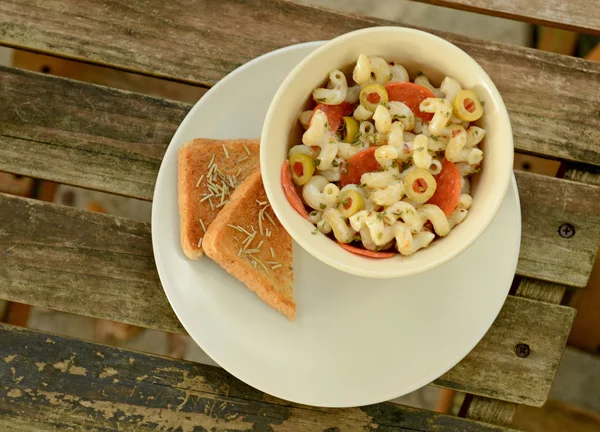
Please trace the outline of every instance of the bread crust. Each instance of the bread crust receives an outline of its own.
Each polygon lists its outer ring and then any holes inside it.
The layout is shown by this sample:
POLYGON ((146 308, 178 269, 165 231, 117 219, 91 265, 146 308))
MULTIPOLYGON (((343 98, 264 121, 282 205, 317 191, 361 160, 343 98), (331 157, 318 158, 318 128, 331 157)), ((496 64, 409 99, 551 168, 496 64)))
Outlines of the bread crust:
MULTIPOLYGON (((220 211, 222 207, 216 208, 222 199, 218 197, 211 198, 213 205, 212 209, 209 200, 200 201, 206 194, 210 193, 206 179, 211 159, 225 177, 230 176, 235 177, 235 182, 238 186, 252 172, 259 167, 259 139, 243 139, 221 140, 198 138, 186 143, 178 152, 178 200, 180 219, 180 238, 182 250, 187 258, 192 260, 199 259, 203 253, 203 248, 199 241, 204 235, 204 231, 200 222, 201 219, 207 229, 220 211), (227 149, 228 157, 226 156, 223 146, 227 149), (196 186, 202 175, 204 179, 196 186)), ((214 183, 220 184, 223 180, 217 175, 214 183)))
POLYGON ((291 320, 295 320, 296 306, 293 295, 292 240, 290 236, 276 218, 268 203, 262 182, 260 170, 256 169, 234 192, 230 201, 212 223, 204 236, 203 247, 207 255, 258 295, 266 304, 284 314, 291 320), (233 227, 240 227, 250 233, 256 232, 254 239, 244 246, 246 250, 260 250, 250 255, 239 251, 248 235, 233 227), (266 206, 265 215, 262 221, 262 235, 258 221, 262 210, 266 206), (266 235, 268 228, 270 237, 266 235), (269 215, 274 223, 269 220, 269 215))

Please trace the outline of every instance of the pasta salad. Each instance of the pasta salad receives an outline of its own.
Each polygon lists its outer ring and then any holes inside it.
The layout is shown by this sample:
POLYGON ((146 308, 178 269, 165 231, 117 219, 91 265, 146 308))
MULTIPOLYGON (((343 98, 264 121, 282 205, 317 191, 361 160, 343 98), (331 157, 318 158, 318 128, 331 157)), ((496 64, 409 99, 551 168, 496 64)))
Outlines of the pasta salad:
POLYGON ((351 82, 341 70, 332 70, 326 87, 313 90, 314 108, 301 113, 299 120, 305 130, 301 143, 292 147, 282 169, 282 184, 287 197, 293 207, 316 226, 313 232, 331 235, 347 251, 374 258, 389 258, 399 253, 406 257, 429 245, 438 237, 443 237, 466 218, 472 203, 469 177, 479 170, 484 152, 478 147, 485 136, 485 130, 472 124, 484 114, 483 104, 472 90, 465 89, 454 79, 446 77, 439 88, 433 87, 427 76, 420 73, 411 81, 405 68, 397 63, 361 54, 353 69, 351 82))

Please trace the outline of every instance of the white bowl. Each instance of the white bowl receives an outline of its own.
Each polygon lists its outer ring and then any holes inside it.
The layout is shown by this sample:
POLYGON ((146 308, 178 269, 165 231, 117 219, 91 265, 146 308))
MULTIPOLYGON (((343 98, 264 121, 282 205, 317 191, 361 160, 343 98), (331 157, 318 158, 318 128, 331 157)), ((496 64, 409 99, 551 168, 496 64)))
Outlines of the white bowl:
POLYGON ((453 44, 426 32, 400 27, 376 27, 351 32, 329 41, 309 55, 293 69, 280 86, 268 110, 262 131, 260 151, 260 163, 264 186, 273 209, 282 224, 298 244, 319 260, 342 271, 360 276, 374 278, 396 278, 420 273, 436 267, 454 258, 467 248, 483 233, 495 216, 507 191, 512 173, 514 151, 511 125, 503 100, 492 81, 475 60, 453 44), (330 71, 354 64, 361 53, 401 63, 413 78, 419 70, 425 73, 437 87, 446 75, 455 78, 463 87, 474 91, 485 104, 485 113, 480 125, 488 131, 482 146, 485 155, 482 169, 472 183, 473 206, 465 220, 453 229, 447 237, 435 240, 430 246, 407 257, 399 255, 388 259, 375 259, 359 256, 346 251, 330 238, 321 234, 310 234, 316 228, 296 212, 288 202, 281 184, 281 169, 290 147, 299 143, 298 117, 314 89, 324 84, 330 71))

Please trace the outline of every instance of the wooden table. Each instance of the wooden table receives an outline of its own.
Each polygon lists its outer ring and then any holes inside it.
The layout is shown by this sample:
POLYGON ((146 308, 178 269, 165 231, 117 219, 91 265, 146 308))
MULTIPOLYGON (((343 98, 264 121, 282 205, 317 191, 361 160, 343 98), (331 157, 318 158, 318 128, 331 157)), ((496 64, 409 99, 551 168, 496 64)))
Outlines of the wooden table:
MULTIPOLYGON (((387 403, 354 409, 323 409, 293 404, 268 396, 244 384, 218 368, 130 351, 4 325, 0 329, 0 430, 184 430, 360 431, 365 430, 505 430, 518 403, 541 407, 547 397, 576 311, 561 305, 564 294, 585 286, 597 251, 600 233, 600 64, 544 52, 434 31, 472 55, 495 81, 509 109, 517 151, 563 161, 564 179, 516 172, 522 207, 523 235, 516 279, 502 311, 487 335, 463 361, 432 384, 470 394, 459 418, 387 403)), ((279 0, 230 0, 182 1, 3 0, 0 4, 0 44, 193 84, 205 90, 246 61, 284 45, 332 37, 362 27, 395 24, 381 20, 333 12, 279 0)), ((150 201, 163 152, 191 105, 6 67, 0 68, 0 170, 150 201)), ((172 332, 183 332, 162 291, 154 265, 149 224, 0 194, 0 298, 48 308, 172 332)), ((594 0, 573 0, 566 14, 560 0, 504 2, 469 0, 441 0, 432 2, 599 34, 600 28, 594 0)))

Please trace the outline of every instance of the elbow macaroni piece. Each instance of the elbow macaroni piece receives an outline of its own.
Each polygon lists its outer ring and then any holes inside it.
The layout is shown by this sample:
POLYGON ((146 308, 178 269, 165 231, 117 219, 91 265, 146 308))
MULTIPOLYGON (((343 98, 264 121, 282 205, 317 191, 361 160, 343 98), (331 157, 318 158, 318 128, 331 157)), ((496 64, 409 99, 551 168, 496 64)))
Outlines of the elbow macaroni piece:
POLYGON ((334 137, 331 137, 328 143, 321 146, 321 150, 317 159, 316 160, 319 165, 316 166, 317 170, 324 171, 332 168, 332 164, 336 157, 338 152, 338 148, 337 141, 334 137))
POLYGON ((417 209, 417 212, 423 223, 424 223, 428 220, 432 222, 435 232, 440 236, 446 236, 450 231, 450 229, 447 218, 443 211, 436 205, 430 204, 425 204, 417 209))
POLYGON ((433 159, 429 167, 430 168, 426 168, 430 173, 431 174, 434 176, 440 173, 442 169, 442 164, 439 160, 433 159))
POLYGON ((296 145, 291 148, 288 152, 288 158, 295 154, 305 154, 311 157, 311 158, 315 158, 317 156, 317 152, 310 147, 305 145, 296 145))
POLYGON ((309 125, 308 125, 314 111, 310 110, 304 110, 299 116, 299 120, 305 130, 308 129, 309 125))
POLYGON ((466 130, 467 136, 466 147, 473 147, 477 145, 482 141, 486 134, 485 130, 476 126, 471 126, 466 130))
POLYGON ((387 144, 395 148, 399 156, 404 152, 405 148, 405 144, 404 127, 401 122, 393 122, 391 125, 387 135, 387 144))
POLYGON ((342 159, 346 160, 353 156, 362 150, 368 148, 368 143, 367 145, 362 141, 358 140, 360 141, 355 145, 343 142, 337 142, 338 150, 338 156, 342 159))
POLYGON ((356 119, 360 121, 364 121, 369 119, 373 116, 373 112, 370 111, 363 106, 359 104, 355 110, 354 109, 353 115, 356 119))
POLYGON ((319 175, 315 175, 303 186, 302 193, 305 202, 312 208, 316 210, 325 210, 326 208, 330 208, 336 205, 339 198, 339 194, 340 192, 338 186, 330 182, 324 177, 319 175))
POLYGON ((461 152, 466 144, 467 136, 465 129, 461 126, 454 125, 447 128, 450 131, 449 136, 450 136, 446 150, 445 155, 448 160, 452 162, 459 162, 463 161, 461 158, 461 152))
POLYGON ((399 201, 394 204, 385 208, 385 220, 389 225, 393 225, 399 219, 403 221, 406 226, 408 226, 411 232, 416 233, 422 230, 423 226, 423 222, 417 212, 416 208, 410 203, 403 201, 399 201))
POLYGON ((408 73, 405 68, 401 65, 395 63, 391 65, 390 66, 391 78, 390 82, 409 82, 409 77, 408 73))
POLYGON ((433 87, 433 86, 430 82, 428 77, 427 76, 422 74, 422 75, 417 76, 414 81, 414 83, 426 88, 432 92, 437 98, 443 98, 445 94, 441 91, 433 87))
POLYGON ((471 207, 473 202, 473 198, 468 194, 466 193, 462 193, 459 198, 456 208, 469 210, 471 207))
POLYGON ((327 142, 329 138, 329 128, 328 119, 325 113, 317 109, 312 117, 311 123, 307 130, 303 133, 302 140, 303 144, 310 146, 320 146, 327 142))
POLYGON ((432 158, 428 151, 428 137, 422 134, 415 137, 413 144, 413 151, 412 155, 414 163, 418 168, 429 169, 432 163, 432 158))
POLYGON ((389 206, 401 200, 404 194, 404 187, 403 182, 399 181, 393 183, 385 188, 381 189, 375 189, 370 195, 370 197, 375 204, 382 206, 389 206))
POLYGON ((465 177, 474 173, 475 173, 476 169, 476 168, 465 162, 460 162, 455 164, 459 172, 462 177, 465 177))
POLYGON ((356 231, 350 226, 348 226, 338 210, 334 208, 329 208, 323 212, 323 218, 330 226, 333 232, 336 239, 341 243, 348 243, 353 241, 356 231))
POLYGON ((387 62, 383 59, 379 57, 369 57, 368 59, 370 62, 371 69, 371 73, 375 76, 375 81, 380 84, 384 85, 389 82, 392 77, 390 67, 387 62))
POLYGON ((328 235, 327 234, 331 233, 332 229, 330 224, 324 219, 322 219, 318 222, 317 223, 317 229, 324 234, 328 235))
POLYGON ((368 228, 372 242, 377 246, 382 246, 392 240, 394 236, 392 230, 384 225, 382 214, 375 211, 362 210, 349 218, 350 224, 355 231, 359 231, 364 227, 368 228))
POLYGON ((378 105, 374 114, 373 115, 373 119, 375 122, 375 127, 379 132, 386 133, 388 132, 391 126, 392 122, 392 118, 387 108, 382 105, 378 105))
POLYGON ((420 107, 421 111, 429 113, 435 113, 433 119, 430 121, 428 129, 431 134, 440 135, 444 132, 446 125, 449 121, 452 114, 452 106, 447 100, 439 98, 427 98, 421 102, 420 107))
POLYGON ((423 248, 428 246, 435 237, 436 236, 432 233, 424 231, 412 235, 406 226, 400 222, 397 222, 393 227, 396 240, 396 249, 404 256, 408 256, 423 248))
POLYGON ((366 173, 361 176, 361 183, 366 185, 367 187, 375 189, 381 189, 386 187, 399 180, 400 179, 398 169, 391 169, 381 172, 376 172, 366 173))
POLYGON ((393 161, 398 158, 398 152, 396 148, 390 145, 383 145, 385 146, 378 147, 375 151, 374 156, 378 163, 383 167, 387 169, 393 166, 393 161))
POLYGON ((445 95, 445 99, 452 104, 457 95, 462 89, 461 85, 455 80, 449 77, 445 77, 441 84, 440 89, 445 95))
POLYGON ((402 102, 396 101, 392 101, 388 103, 389 109, 389 113, 392 117, 392 121, 396 120, 402 123, 405 131, 409 131, 414 129, 415 125, 415 117, 413 112, 407 105, 402 102))
POLYGON ((371 77, 371 63, 367 57, 362 53, 358 58, 355 66, 353 72, 353 79, 356 83, 361 85, 367 82, 371 77))
POLYGON ((359 99, 361 88, 362 87, 358 84, 348 88, 345 100, 345 102, 352 104, 356 103, 360 100, 359 99))
POLYGON ((465 219, 468 213, 467 209, 460 208, 456 208, 448 217, 448 222, 450 229, 453 229, 454 227, 465 219))
POLYGON ((326 170, 320 171, 319 174, 324 177, 330 182, 335 182, 340 181, 341 177, 341 170, 339 164, 337 167, 333 167, 326 170))
POLYGON ((329 75, 330 81, 332 88, 318 88, 313 91, 313 98, 318 102, 330 105, 337 105, 343 102, 346 98, 348 90, 347 82, 344 74, 339 70, 333 70, 329 75))

